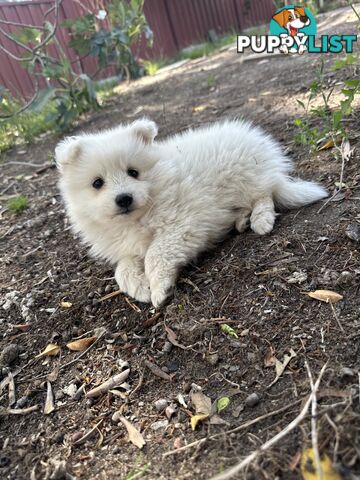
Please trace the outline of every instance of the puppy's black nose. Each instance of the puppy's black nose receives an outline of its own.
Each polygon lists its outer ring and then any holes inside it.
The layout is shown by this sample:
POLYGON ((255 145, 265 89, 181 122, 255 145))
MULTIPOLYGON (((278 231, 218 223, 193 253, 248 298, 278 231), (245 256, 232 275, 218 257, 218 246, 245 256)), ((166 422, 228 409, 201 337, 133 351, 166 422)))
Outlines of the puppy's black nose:
POLYGON ((300 19, 302 22, 302 23, 306 23, 308 21, 308 17, 306 16, 301 16, 300 19))
POLYGON ((120 194, 116 196, 115 201, 117 205, 121 208, 127 208, 132 204, 133 200, 133 198, 131 194, 120 194))

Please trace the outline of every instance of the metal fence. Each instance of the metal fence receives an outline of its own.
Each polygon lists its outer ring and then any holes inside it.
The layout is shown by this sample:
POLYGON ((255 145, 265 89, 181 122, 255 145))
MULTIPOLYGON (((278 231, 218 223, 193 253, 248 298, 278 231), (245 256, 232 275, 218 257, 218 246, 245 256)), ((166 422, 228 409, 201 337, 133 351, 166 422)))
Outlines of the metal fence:
MULTIPOLYGON (((179 49, 206 38, 210 29, 222 34, 233 30, 237 32, 249 27, 269 22, 275 9, 273 0, 145 0, 144 12, 150 26, 154 33, 154 45, 150 50, 142 39, 133 49, 136 56, 140 58, 172 57, 179 49)), ((45 13, 54 3, 50 0, 28 0, 16 2, 0 2, 0 44, 15 56, 20 56, 24 54, 23 50, 13 42, 5 35, 20 30, 14 23, 33 25, 42 25, 45 13)), ((17 60, 6 54, 0 49, 0 84, 6 87, 17 97, 30 97, 34 90, 34 80, 29 73, 22 68, 17 60)), ((73 49, 67 47, 69 40, 69 31, 62 27, 57 30, 56 38, 72 63, 73 69, 78 72, 84 72, 92 76, 97 69, 96 59, 89 57, 79 59, 73 49)), ((64 0, 60 6, 59 15, 59 23, 68 18, 76 18, 84 13, 79 4, 71 0, 64 0)), ((49 21, 54 21, 54 11, 47 16, 49 21)), ((108 69, 101 76, 110 75, 114 70, 108 69)))

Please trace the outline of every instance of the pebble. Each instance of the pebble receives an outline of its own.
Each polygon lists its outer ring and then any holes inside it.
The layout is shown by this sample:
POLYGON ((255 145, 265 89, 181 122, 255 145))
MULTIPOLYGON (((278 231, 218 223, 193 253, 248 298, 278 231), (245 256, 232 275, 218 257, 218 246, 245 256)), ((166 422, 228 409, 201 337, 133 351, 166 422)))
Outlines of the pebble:
POLYGON ((165 353, 170 353, 170 352, 172 349, 172 344, 170 342, 166 341, 164 344, 163 349, 162 347, 162 352, 165 353))
POLYGON ((155 422, 151 425, 151 429, 155 431, 157 430, 164 429, 169 425, 169 421, 167 420, 160 420, 155 422))
POLYGON ((83 432, 78 431, 74 433, 73 433, 71 437, 72 444, 73 443, 74 443, 82 438, 84 434, 83 433, 83 432))
POLYGON ((360 226, 358 225, 353 224, 348 226, 345 233, 346 233, 347 237, 351 239, 352 241, 356 242, 360 242, 360 226))
POLYGON ((351 370, 353 369, 347 367, 343 367, 340 371, 340 375, 342 378, 349 377, 353 377, 355 374, 354 370, 351 370))
POLYGON ((165 399, 159 399, 154 402, 155 409, 159 412, 163 412, 161 411, 165 410, 168 405, 168 401, 165 399))
POLYGON ((27 396, 23 396, 19 398, 16 403, 16 408, 20 408, 18 409, 24 408, 28 400, 28 398, 27 396))
POLYGON ((57 444, 61 444, 63 441, 65 436, 64 432, 59 431, 55 433, 52 438, 52 443, 57 444))
POLYGON ((250 407, 254 407, 255 406, 260 402, 260 398, 258 394, 256 393, 251 393, 245 400, 245 404, 250 407))
POLYGON ((114 423, 118 423, 120 420, 120 418, 122 415, 120 411, 115 411, 111 418, 111 419, 114 423))
POLYGON ((351 283, 353 278, 353 275, 348 271, 343 271, 337 279, 335 283, 338 285, 346 285, 351 283))
POLYGON ((206 359, 207 361, 210 365, 214 366, 218 363, 219 359, 219 355, 216 353, 208 355, 207 355, 206 359))
POLYGON ((172 404, 167 407, 166 406, 165 413, 166 417, 170 420, 173 415, 175 414, 177 409, 175 404, 172 404))
POLYGON ((0 355, 0 365, 4 366, 8 366, 12 363, 18 358, 19 354, 19 348, 17 344, 10 344, 4 348, 0 355))

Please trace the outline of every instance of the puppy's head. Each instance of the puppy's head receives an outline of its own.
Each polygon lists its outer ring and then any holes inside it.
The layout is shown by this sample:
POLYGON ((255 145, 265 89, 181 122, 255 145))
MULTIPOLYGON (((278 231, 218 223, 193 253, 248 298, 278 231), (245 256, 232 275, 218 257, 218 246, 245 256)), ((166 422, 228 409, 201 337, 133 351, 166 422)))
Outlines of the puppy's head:
POLYGON ((296 7, 293 9, 284 9, 279 12, 272 17, 281 27, 287 28, 290 26, 297 29, 300 29, 310 24, 310 20, 306 14, 305 8, 301 7, 296 7))
POLYGON ((69 213, 72 221, 79 230, 86 220, 105 227, 113 222, 119 222, 127 218, 139 219, 150 205, 151 187, 151 176, 150 172, 156 161, 156 155, 153 141, 157 133, 157 127, 155 123, 147 119, 142 119, 126 126, 120 126, 114 129, 94 134, 86 134, 75 137, 68 137, 58 144, 55 151, 57 165, 60 172, 60 186, 69 213))

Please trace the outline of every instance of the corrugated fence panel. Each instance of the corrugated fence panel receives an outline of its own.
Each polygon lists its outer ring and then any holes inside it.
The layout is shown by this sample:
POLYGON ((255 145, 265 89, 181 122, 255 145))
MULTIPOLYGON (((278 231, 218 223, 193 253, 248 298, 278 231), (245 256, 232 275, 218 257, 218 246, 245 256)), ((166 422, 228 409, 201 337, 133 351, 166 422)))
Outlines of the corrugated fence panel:
MULTIPOLYGON (((218 33, 235 32, 263 23, 268 24, 275 9, 273 0, 145 0, 144 11, 149 24, 154 33, 154 43, 153 48, 149 49, 143 37, 132 48, 133 53, 140 58, 148 58, 171 57, 180 49, 190 45, 195 42, 205 40, 210 30, 214 30, 218 33)), ((52 0, 28 0, 21 2, 0 2, 0 20, 37 26, 41 26, 46 12, 53 4, 52 0)), ((34 79, 19 64, 17 60, 6 54, 0 49, 0 83, 10 90, 15 96, 28 98, 34 93, 34 79)), ((64 28, 58 28, 56 38, 72 63, 72 68, 79 73, 84 72, 90 75, 94 74, 98 71, 96 59, 90 57, 78 59, 75 51, 67 47, 70 38, 68 30, 64 28)), ((23 56, 26 52, 7 38, 4 32, 8 34, 19 30, 20 27, 0 22, 0 45, 10 52, 15 56, 23 56)), ((84 14, 84 10, 74 0, 63 0, 59 12, 59 25, 65 18, 75 18, 84 14)), ((116 73, 113 66, 99 73, 97 77, 103 78, 116 73)), ((49 52, 56 57, 58 56, 55 46, 49 46, 49 52)), ((54 11, 47 17, 50 21, 54 19, 54 11)), ((40 78, 39 82, 42 87, 46 84, 44 80, 40 78)), ((83 0, 86 7, 90 5, 83 0)))

